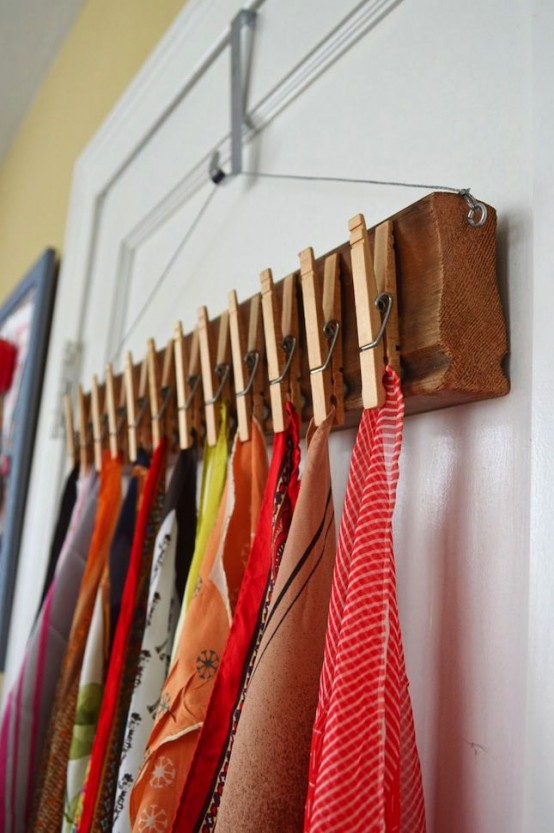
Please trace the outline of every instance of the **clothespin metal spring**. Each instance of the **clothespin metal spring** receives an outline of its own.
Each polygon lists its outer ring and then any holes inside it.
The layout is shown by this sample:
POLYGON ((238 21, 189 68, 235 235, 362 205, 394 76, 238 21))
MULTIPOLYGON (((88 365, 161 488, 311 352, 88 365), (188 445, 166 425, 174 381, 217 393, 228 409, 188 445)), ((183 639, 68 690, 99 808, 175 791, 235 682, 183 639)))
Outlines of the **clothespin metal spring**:
POLYGON ((200 374, 196 374, 187 376, 186 381, 190 388, 190 392, 184 404, 179 406, 178 406, 177 410, 180 412, 189 410, 192 404, 195 395, 201 380, 200 374))
POLYGON ((286 377, 287 377, 297 345, 297 340, 295 336, 289 334, 282 339, 281 347, 287 356, 287 360, 283 370, 278 377, 268 380, 271 386, 282 383, 286 377))
POLYGON ((213 405, 217 403, 221 396, 224 387, 229 375, 230 369, 230 364, 227 362, 217 364, 214 368, 214 374, 221 380, 218 387, 212 398, 205 400, 204 405, 213 405))
POLYGON ((248 352, 244 355, 243 360, 250 373, 249 378, 243 390, 235 392, 236 397, 243 397, 247 395, 252 388, 259 363, 260 357, 260 352, 257 350, 253 350, 248 352))
POLYGON ((393 298, 390 293, 382 292, 377 297, 375 301, 375 307, 383 313, 381 325, 374 340, 359 347, 359 352, 364 352, 377 347, 383 338, 392 308, 393 302, 393 298))
POLYGON ((323 333, 330 342, 327 356, 323 364, 317 367, 310 369, 310 374, 312 375, 323 372, 327 369, 330 363, 338 340, 340 329, 340 325, 339 321, 335 319, 331 319, 322 326, 323 333))

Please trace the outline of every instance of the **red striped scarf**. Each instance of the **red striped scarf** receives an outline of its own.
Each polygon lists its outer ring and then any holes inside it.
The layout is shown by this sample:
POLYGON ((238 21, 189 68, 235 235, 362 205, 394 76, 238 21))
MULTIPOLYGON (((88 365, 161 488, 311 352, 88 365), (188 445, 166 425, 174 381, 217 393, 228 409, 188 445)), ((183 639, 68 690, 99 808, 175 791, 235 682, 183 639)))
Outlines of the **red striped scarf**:
POLYGON ((354 447, 337 554, 317 712, 312 739, 309 782, 304 831, 310 833, 425 833, 425 818, 420 769, 398 617, 392 529, 404 411, 399 377, 388 367, 385 377, 386 401, 382 408, 364 411, 354 447))

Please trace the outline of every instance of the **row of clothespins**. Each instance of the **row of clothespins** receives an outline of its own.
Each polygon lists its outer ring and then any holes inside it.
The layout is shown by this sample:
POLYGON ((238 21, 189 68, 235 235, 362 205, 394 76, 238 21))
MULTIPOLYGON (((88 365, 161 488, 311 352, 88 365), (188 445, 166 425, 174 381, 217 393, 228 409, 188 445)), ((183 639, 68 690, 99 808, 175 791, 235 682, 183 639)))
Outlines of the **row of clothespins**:
MULTIPOLYGON (((301 365, 307 358, 314 420, 318 425, 334 406, 336 424, 343 423, 342 334, 341 298, 338 254, 332 253, 325 258, 322 276, 318 272, 311 247, 300 252, 300 277, 304 326, 303 344, 307 349, 307 357, 300 354, 295 272, 284 279, 278 292, 269 268, 260 275, 261 291, 248 301, 248 322, 244 321, 235 291, 229 293, 229 308, 219 318, 214 362, 213 332, 205 306, 199 309, 197 329, 186 338, 180 323, 176 324, 174 333, 165 350, 160 374, 154 340, 148 339, 146 356, 139 369, 134 367, 131 353, 127 353, 123 376, 116 380, 111 365, 107 365, 104 386, 94 375, 89 397, 79 385, 77 431, 75 431, 71 398, 65 398, 66 429, 69 454, 85 468, 92 462, 100 469, 103 448, 107 446, 114 457, 123 450, 130 461, 136 460, 138 444, 156 446, 162 434, 170 435, 175 424, 181 449, 189 447, 195 436, 204 434, 207 445, 216 444, 221 400, 234 403, 240 439, 248 440, 252 414, 263 423, 270 409, 273 432, 283 431, 286 422, 285 405, 288 398, 301 410, 301 365)), ((393 230, 392 220, 377 226, 372 253, 364 217, 358 214, 349 222, 350 246, 363 408, 377 407, 383 400, 382 374, 385 360, 398 371, 400 365, 393 230)))

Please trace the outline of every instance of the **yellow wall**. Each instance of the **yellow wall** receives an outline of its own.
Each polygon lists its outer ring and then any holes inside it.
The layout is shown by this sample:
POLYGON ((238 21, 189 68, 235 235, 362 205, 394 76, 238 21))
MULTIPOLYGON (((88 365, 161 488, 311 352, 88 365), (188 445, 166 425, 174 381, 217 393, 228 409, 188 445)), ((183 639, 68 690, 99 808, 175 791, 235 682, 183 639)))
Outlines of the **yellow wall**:
POLYGON ((63 45, 5 158, 0 165, 0 303, 11 290, 45 247, 53 246, 61 251, 73 169, 75 161, 184 4, 185 0, 87 0, 63 45))

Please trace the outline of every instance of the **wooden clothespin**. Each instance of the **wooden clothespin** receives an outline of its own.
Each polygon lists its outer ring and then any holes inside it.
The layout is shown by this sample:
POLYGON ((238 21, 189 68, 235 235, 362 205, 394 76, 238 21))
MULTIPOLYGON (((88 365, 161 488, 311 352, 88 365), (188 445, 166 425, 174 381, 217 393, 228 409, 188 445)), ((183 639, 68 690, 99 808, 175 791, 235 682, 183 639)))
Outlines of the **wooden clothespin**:
POLYGON ((186 380, 189 387, 189 392, 187 401, 189 413, 189 425, 194 437, 199 437, 201 435, 203 416, 202 395, 201 386, 202 378, 200 362, 200 344, 198 327, 195 327, 190 337, 188 373, 186 380))
POLYGON ((263 428, 266 414, 265 395, 265 389, 267 374, 264 369, 265 359, 265 345, 264 338, 261 294, 259 293, 251 297, 249 312, 249 320, 247 344, 247 356, 253 357, 246 363, 251 365, 253 378, 252 387, 252 414, 263 428), (254 367, 256 355, 259 363, 254 367))
POLYGON ((98 377, 95 373, 92 378, 91 395, 91 405, 92 427, 93 439, 94 461, 95 468, 98 473, 101 470, 102 462, 102 434, 100 398, 100 394, 98 381, 98 377))
POLYGON ((206 439, 209 446, 216 445, 219 423, 219 409, 215 406, 223 398, 223 391, 229 375, 230 366, 229 359, 229 315, 228 311, 223 312, 219 319, 218 337, 215 367, 212 361, 211 337, 208 316, 206 307, 200 307, 198 314, 198 327, 200 354, 206 423, 206 439), (214 385, 214 373, 217 379, 217 389, 214 385))
POLYGON ((384 403, 385 393, 382 380, 384 367, 382 338, 379 338, 381 327, 381 317, 376 305, 378 291, 365 220, 362 214, 357 214, 349 223, 353 285, 354 289, 362 386, 362 400, 364 408, 374 408, 384 403))
POLYGON ((137 415, 136 419, 137 431, 137 438, 139 446, 151 450, 154 446, 151 427, 151 421, 149 417, 150 403, 148 392, 149 377, 148 368, 148 355, 145 355, 140 367, 138 392, 137 403, 137 415))
POLYGON ((341 363, 342 352, 340 298, 340 290, 338 278, 338 256, 333 254, 326 258, 324 269, 323 292, 316 268, 313 250, 309 247, 300 253, 302 291, 314 416, 315 425, 321 424, 328 414, 330 407, 335 406, 335 422, 341 423, 344 418, 341 363))
POLYGON ((108 425, 109 447, 110 455, 111 459, 117 459, 118 455, 118 432, 117 417, 115 401, 115 384, 112 364, 108 363, 106 367, 105 378, 105 397, 108 425))
POLYGON ((116 440, 118 449, 120 449, 126 462, 130 462, 128 433, 127 424, 127 403, 125 377, 125 371, 120 375, 119 390, 119 396, 117 410, 117 435, 116 440))
POLYGON ((77 396, 78 417, 79 427, 79 444, 80 466, 81 472, 87 471, 90 465, 90 449, 88 416, 86 400, 83 390, 82 385, 78 385, 77 396))
POLYGON ((374 248, 374 266, 377 285, 379 293, 385 293, 391 296, 392 301, 384 334, 384 350, 386 362, 398 373, 400 373, 400 354, 399 323, 397 297, 393 220, 387 220, 375 229, 374 248))
POLYGON ((285 430, 286 424, 284 408, 285 400, 289 398, 300 413, 300 391, 298 381, 299 369, 297 344, 298 340, 297 327, 297 312, 295 292, 295 275, 291 274, 283 280, 282 308, 280 312, 271 270, 267 268, 260 276, 265 340, 270 389, 271 407, 274 433, 285 430), (284 351, 286 359, 283 367, 280 358, 284 351))
POLYGON ((151 337, 147 343, 147 365, 148 371, 149 397, 151 419, 152 443, 154 449, 159 445, 161 436, 160 422, 161 416, 160 383, 159 385, 158 366, 155 343, 151 337))
POLYGON ((66 445, 68 456, 72 465, 75 466, 78 460, 77 449, 74 425, 72 401, 69 394, 65 394, 63 398, 64 404, 65 429, 66 433, 66 445))
POLYGON ((236 402, 238 430, 240 440, 244 442, 249 439, 250 431, 250 413, 247 383, 244 371, 245 354, 244 349, 244 335, 236 291, 232 290, 228 295, 229 305, 229 322, 236 402))
POLYGON ((262 356, 261 320, 260 309, 262 297, 258 294, 253 296, 250 302, 247 342, 244 336, 243 324, 238 304, 236 292, 234 290, 229 293, 229 316, 234 380, 236 392, 236 405, 239 437, 244 442, 249 439, 252 414, 254 413, 259 420, 263 419, 260 409, 259 396, 255 390, 256 379, 259 369, 262 356))
POLYGON ((135 462, 137 458, 137 426, 136 409, 133 362, 132 353, 128 350, 125 361, 124 380, 128 434, 128 455, 130 462, 135 462))
POLYGON ((199 350, 198 329, 194 330, 191 338, 190 353, 187 349, 186 340, 184 336, 181 322, 176 322, 174 331, 175 375, 176 379, 177 397, 179 444, 182 450, 192 447, 194 430, 197 427, 195 417, 194 403, 199 386, 200 379, 199 370, 199 350), (190 387, 190 391, 187 391, 187 383, 190 387))
POLYGON ((175 386, 176 382, 175 377, 174 348, 173 338, 169 338, 164 353, 161 384, 161 395, 162 399, 161 412, 161 431, 173 444, 174 432, 174 422, 175 386))

